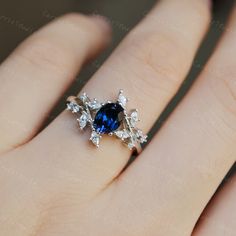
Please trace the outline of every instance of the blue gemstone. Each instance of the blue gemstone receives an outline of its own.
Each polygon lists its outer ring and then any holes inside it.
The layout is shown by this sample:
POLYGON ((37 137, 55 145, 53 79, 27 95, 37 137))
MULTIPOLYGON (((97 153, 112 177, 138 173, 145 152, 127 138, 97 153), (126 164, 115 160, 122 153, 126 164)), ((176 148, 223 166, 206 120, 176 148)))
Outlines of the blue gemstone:
POLYGON ((114 131, 119 128, 120 125, 123 118, 123 113, 124 109, 123 108, 120 104, 116 103, 108 103, 104 105, 103 105, 97 113, 94 120, 93 126, 96 132, 106 134, 110 133, 114 131))

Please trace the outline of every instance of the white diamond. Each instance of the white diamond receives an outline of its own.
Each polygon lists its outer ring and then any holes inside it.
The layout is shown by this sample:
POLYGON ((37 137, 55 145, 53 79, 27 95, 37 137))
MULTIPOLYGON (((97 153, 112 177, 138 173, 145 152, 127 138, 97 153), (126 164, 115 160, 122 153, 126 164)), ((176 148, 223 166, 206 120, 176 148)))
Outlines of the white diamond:
POLYGON ((73 112, 71 113, 75 113, 79 112, 80 108, 76 103, 70 102, 68 103, 67 104, 67 109, 71 111, 73 112))
POLYGON ((101 137, 98 133, 97 134, 94 130, 91 135, 90 139, 92 142, 92 143, 98 147, 99 147, 100 139, 101 137))
POLYGON ((118 138, 122 138, 123 136, 123 131, 116 131, 115 133, 118 138))
POLYGON ((131 142, 132 143, 128 143, 128 148, 131 150, 136 146, 131 142))
POLYGON ((125 139, 130 137, 129 132, 128 131, 124 131, 123 134, 123 138, 125 139))
POLYGON ((88 117, 86 113, 83 113, 78 120, 79 122, 80 128, 82 129, 86 126, 88 121, 88 117))
POLYGON ((72 111, 72 103, 68 102, 70 103, 67 103, 67 109, 72 111))
POLYGON ((84 93, 79 97, 80 99, 83 103, 86 102, 86 101, 88 98, 87 94, 85 93, 84 93))
POLYGON ((123 107, 126 106, 126 105, 128 101, 128 99, 124 96, 122 92, 120 92, 118 99, 118 101, 123 107))
POLYGON ((130 136, 128 132, 129 131, 123 130, 118 130, 120 131, 116 131, 115 133, 118 138, 125 139, 129 138, 130 136))
POLYGON ((140 142, 143 143, 147 142, 147 135, 142 135, 144 136, 140 137, 140 142))
POLYGON ((138 138, 143 135, 143 132, 142 131, 138 129, 136 132, 136 137, 138 138))
POLYGON ((147 142, 147 135, 144 135, 142 131, 141 130, 137 130, 136 133, 137 140, 138 138, 141 144, 142 143, 147 142))
POLYGON ((96 110, 100 108, 101 107, 101 103, 99 103, 95 98, 93 101, 89 102, 89 106, 92 110, 96 110))
POLYGON ((136 110, 132 112, 130 116, 130 121, 132 126, 134 127, 139 120, 138 116, 138 112, 136 110))

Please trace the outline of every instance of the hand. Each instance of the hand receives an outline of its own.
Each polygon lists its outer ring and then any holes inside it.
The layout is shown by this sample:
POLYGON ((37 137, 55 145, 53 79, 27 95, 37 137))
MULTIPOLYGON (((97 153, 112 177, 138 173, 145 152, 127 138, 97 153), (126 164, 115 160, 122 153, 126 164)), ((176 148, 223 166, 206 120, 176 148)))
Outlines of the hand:
MULTIPOLYGON (((130 151, 120 144, 119 140, 104 137, 100 149, 88 144, 88 133, 79 134, 77 123, 68 111, 64 111, 47 127, 41 131, 40 127, 55 104, 75 78, 82 64, 103 49, 110 39, 110 29, 105 20, 100 17, 85 16, 77 14, 69 14, 54 21, 33 35, 19 46, 0 67, 0 152, 0 235, 5 236, 132 236, 210 236, 235 235, 236 202, 234 198, 236 191, 236 182, 235 178, 206 206, 224 177, 235 161, 236 151, 235 143, 236 137, 236 88, 235 84, 236 66, 235 58, 236 52, 236 12, 234 12, 225 34, 206 67, 191 90, 162 128, 133 163, 122 172, 130 157, 130 151), (197 226, 195 225, 205 208, 204 216, 197 226)), ((147 133, 180 86, 189 70, 196 52, 210 24, 210 5, 208 0, 165 0, 158 3, 151 12, 126 38, 107 61, 89 81, 82 90, 102 101, 111 98, 121 87, 130 98, 129 106, 139 108, 141 120, 140 127, 147 133)))

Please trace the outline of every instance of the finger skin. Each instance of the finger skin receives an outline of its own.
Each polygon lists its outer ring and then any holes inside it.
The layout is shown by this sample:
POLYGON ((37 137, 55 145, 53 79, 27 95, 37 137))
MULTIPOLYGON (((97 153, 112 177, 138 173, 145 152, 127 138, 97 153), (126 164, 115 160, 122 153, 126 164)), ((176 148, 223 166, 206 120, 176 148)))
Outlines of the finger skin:
MULTIPOLYGON (((151 127, 182 82, 189 69, 197 49, 207 29, 210 17, 210 9, 206 1, 179 1, 168 0, 159 2, 149 15, 124 40, 114 53, 95 75, 90 80, 83 90, 87 92, 91 97, 95 97, 102 101, 115 99, 117 93, 120 88, 124 90, 130 100, 127 108, 138 108, 140 112, 140 120, 139 127, 147 132, 151 127), (186 15, 181 13, 186 11, 186 15)), ((78 128, 78 124, 68 112, 64 112, 42 133, 30 144, 34 148, 46 145, 48 153, 52 154, 51 158, 56 162, 58 166, 62 166, 79 175, 84 176, 101 184, 99 188, 103 188, 119 174, 126 164, 130 156, 130 151, 119 142, 121 141, 108 137, 103 136, 99 149, 94 148, 89 142, 90 132, 79 133, 78 128), (55 148, 61 149, 55 153, 60 153, 61 159, 54 155, 55 148)), ((44 155, 39 152, 39 156, 44 155)))
POLYGON ((212 236, 210 235, 219 236, 234 236, 236 231, 236 226, 235 222, 236 216, 236 204, 235 200, 236 192, 236 176, 235 176, 228 180, 227 182, 212 200, 205 210, 198 223, 194 231, 192 236, 212 236))
POLYGON ((236 14, 235 11, 222 40, 200 77, 183 101, 177 108, 159 132, 141 155, 121 176, 117 181, 117 185, 111 186, 111 192, 116 192, 116 198, 120 207, 128 199, 132 199, 131 206, 133 208, 140 206, 136 211, 142 211, 142 209, 152 209, 147 216, 147 218, 141 217, 137 214, 137 218, 131 218, 135 225, 139 225, 140 221, 145 222, 151 231, 159 235, 190 235, 199 217, 227 173, 235 161, 236 153, 235 141, 236 139, 236 108, 235 103, 236 85, 235 81, 236 69, 235 57, 236 53, 236 36, 235 32, 236 24, 236 14), (145 198, 140 198, 145 192, 145 198), (163 223, 163 218, 166 219, 163 223))
POLYGON ((74 13, 70 13, 60 18, 55 20, 47 26, 35 33, 19 46, 0 67, 0 109, 1 113, 0 118, 0 131, 1 137, 0 148, 0 152, 6 151, 26 142, 35 135, 44 120, 53 106, 55 105, 59 98, 75 78, 78 71, 84 62, 103 48, 110 37, 108 24, 101 18, 89 17, 74 13))
MULTIPOLYGON (((112 213, 113 200, 112 195, 103 195, 104 199, 100 199, 99 191, 103 190, 120 171, 128 160, 129 150, 125 153, 119 144, 110 139, 105 139, 99 150, 93 149, 87 144, 88 134, 79 135, 76 125, 69 113, 63 113, 50 127, 30 142, 4 155, 0 162, 3 171, 0 172, 3 176, 5 192, 13 191, 9 198, 3 197, 0 214, 7 219, 2 226, 4 236, 6 231, 10 236, 37 235, 50 236, 54 235, 83 236, 105 235, 129 236, 150 235, 140 231, 136 231, 132 223, 126 228, 127 224, 119 225, 124 220, 129 222, 132 217, 136 218, 136 212, 127 207, 124 219, 119 219, 120 213, 130 204, 132 199, 127 199, 126 203, 120 207, 121 212, 117 213, 117 209, 112 213), (15 210, 13 219, 5 217, 11 215, 13 210, 15 210), (14 222, 22 222, 21 227, 14 222), (17 187, 16 192, 14 188, 15 182, 17 187), (19 194, 18 189, 24 189, 19 194), (30 222, 25 228, 25 222, 30 222), (25 214, 25 209, 30 210, 25 214), (17 198, 13 196, 18 193, 17 198)), ((146 114, 143 120, 147 119, 143 127, 146 131, 158 114, 166 102, 159 106, 154 98, 145 102, 139 99, 139 93, 132 93, 132 91, 144 91, 144 84, 149 84, 150 90, 146 90, 145 98, 153 91, 166 101, 172 96, 172 92, 177 89, 187 71, 196 50, 207 27, 209 20, 210 11, 206 2, 194 1, 181 1, 165 0, 153 12, 149 19, 148 16, 141 27, 117 50, 116 54, 119 59, 114 56, 103 68, 93 79, 97 81, 92 83, 85 89, 93 96, 106 99, 116 93, 119 85, 124 83, 127 94, 134 95, 133 101, 145 108, 148 102, 152 103, 155 114, 148 113, 152 120, 146 114), (178 65, 182 68, 175 75, 175 63, 180 62, 179 57, 172 57, 173 53, 169 48, 178 48, 175 43, 175 34, 172 28, 173 22, 177 24, 177 28, 184 26, 190 37, 189 42, 194 43, 183 49, 187 54, 187 59, 185 63, 185 55, 181 57, 183 61, 178 65), (145 64, 143 60, 138 63, 134 55, 141 43, 142 47, 141 53, 145 53, 146 43, 141 32, 150 25, 151 34, 147 34, 152 48, 159 48, 152 56, 154 71, 148 64, 143 71, 138 71, 145 64), (138 40, 137 46, 133 47, 129 53, 125 53, 133 43, 133 39, 138 40), (189 19, 182 18, 183 9, 186 9, 189 19), (187 24, 193 19, 196 32, 192 32, 193 27, 187 24), (104 90, 91 89, 96 85, 104 90), (139 82, 144 78, 148 78, 145 83, 139 82), (113 63, 111 73, 105 72, 109 70, 113 63), (166 69, 164 63, 170 61, 166 69), (114 82, 113 89, 108 87, 114 82), (158 72, 158 64, 162 69, 158 72), (172 84, 172 76, 176 82, 172 84), (128 78, 132 79, 126 85, 128 78), (99 83, 103 81, 104 87, 99 83), (165 27, 161 22, 166 22, 165 27), (130 73, 136 71, 137 69, 137 74, 130 73), (166 75, 169 79, 165 82, 166 75), (160 35, 160 41, 156 35, 160 35), (136 89, 135 83, 139 84, 136 89), (161 55, 156 56, 157 52, 161 55), (138 81, 134 81, 137 77, 138 81)), ((177 46, 182 45, 180 40, 182 33, 179 33, 177 46)), ((146 54, 143 58, 150 58, 146 54)), ((143 111, 143 115, 148 111, 143 111)))

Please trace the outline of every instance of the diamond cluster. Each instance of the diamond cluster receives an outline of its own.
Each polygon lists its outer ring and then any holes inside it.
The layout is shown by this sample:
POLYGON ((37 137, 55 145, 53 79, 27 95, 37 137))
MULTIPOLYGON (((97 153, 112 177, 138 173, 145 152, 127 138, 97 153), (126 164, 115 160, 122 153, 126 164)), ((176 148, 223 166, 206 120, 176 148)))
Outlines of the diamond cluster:
POLYGON ((67 109, 76 115, 79 126, 81 130, 85 129, 86 127, 90 127, 91 131, 90 141, 98 148, 103 134, 108 134, 114 136, 122 140, 131 150, 137 146, 137 144, 143 143, 147 141, 147 135, 143 134, 141 130, 137 128, 137 124, 139 121, 139 115, 137 110, 132 110, 128 113, 126 110, 126 106, 128 101, 127 97, 124 95, 122 90, 120 90, 117 100, 115 103, 109 101, 106 103, 102 103, 95 99, 91 100, 85 93, 78 97, 69 97, 67 101, 67 109))

